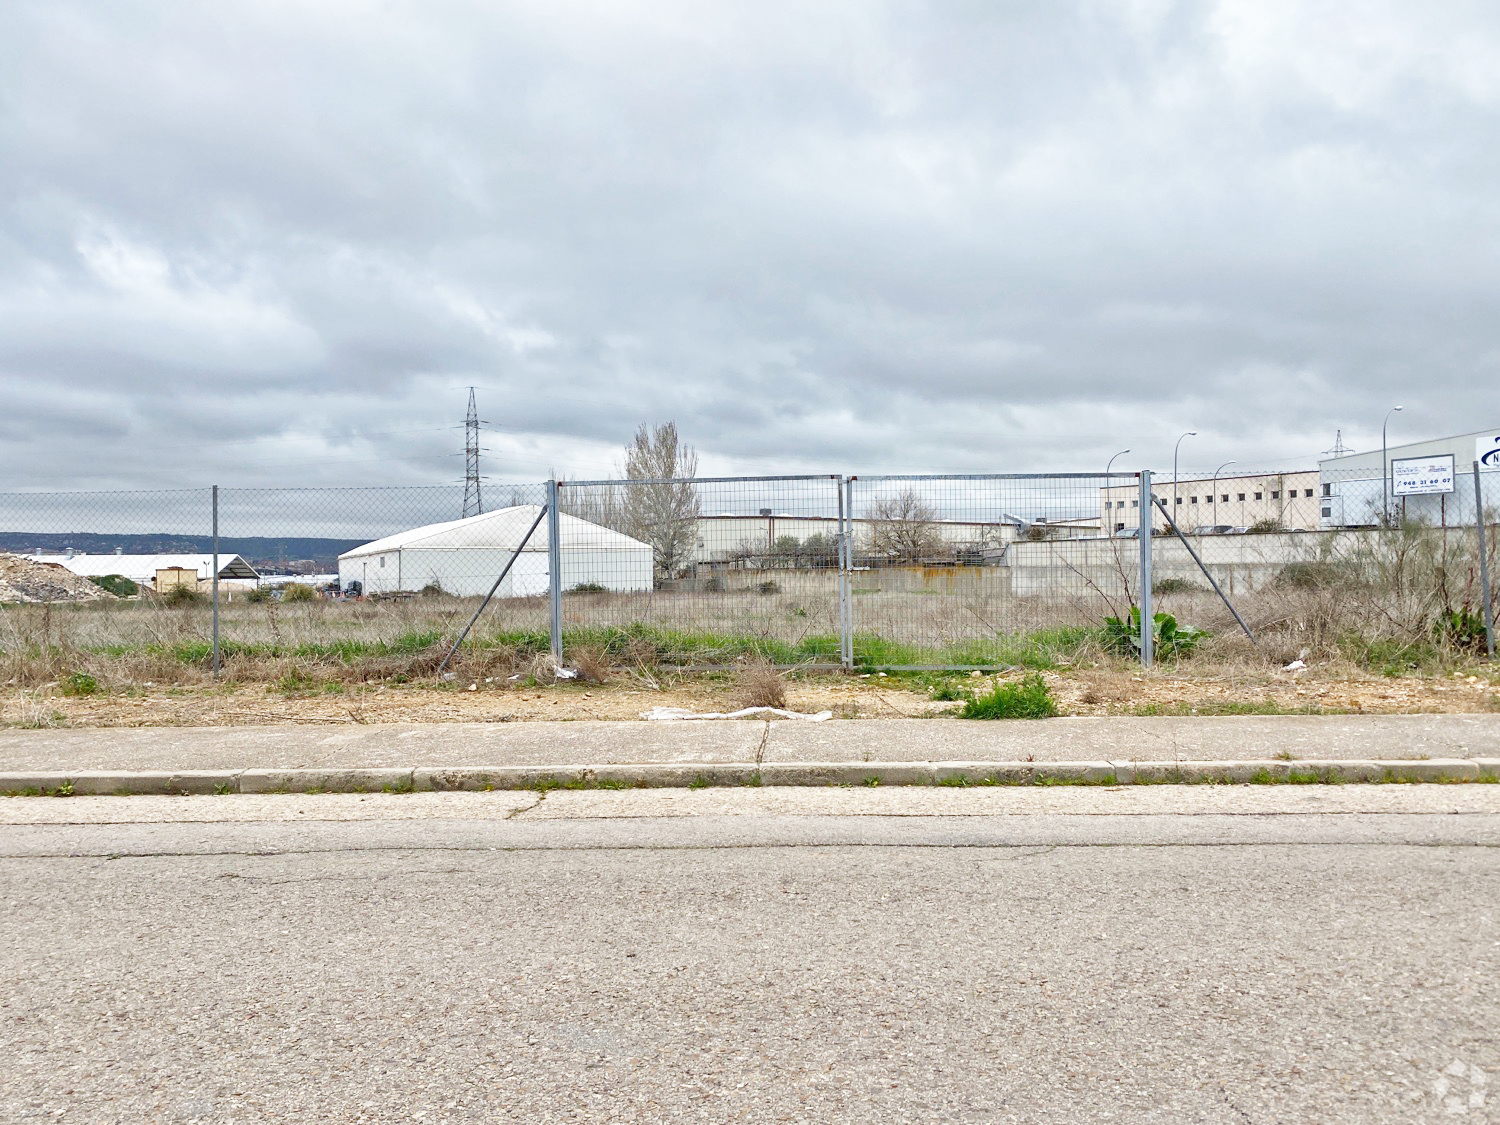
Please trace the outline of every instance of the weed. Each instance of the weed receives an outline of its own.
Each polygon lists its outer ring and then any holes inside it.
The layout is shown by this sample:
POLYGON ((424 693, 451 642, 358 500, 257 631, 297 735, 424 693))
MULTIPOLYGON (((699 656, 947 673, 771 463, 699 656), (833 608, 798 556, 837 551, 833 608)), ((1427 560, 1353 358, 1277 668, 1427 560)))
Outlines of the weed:
POLYGON ((693 778, 688 787, 689 789, 696 790, 710 787, 713 783, 712 779, 701 773, 693 778))
POLYGON ((929 695, 930 700, 940 702, 970 701, 973 693, 964 685, 945 679, 936 684, 932 689, 929 695))
POLYGON ((863 777, 863 785, 872 788, 877 787, 882 783, 879 775, 872 774, 863 777))
POLYGON ((969 700, 959 712, 959 717, 967 719, 1000 719, 1011 718, 1034 719, 1057 716, 1059 711, 1041 674, 1032 673, 1015 682, 997 684, 989 694, 969 700))
POLYGON ((413 792, 414 786, 412 778, 406 778, 397 782, 382 784, 382 792, 392 794, 407 794, 413 792))
POLYGON ((945 787, 968 787, 970 783, 966 775, 961 774, 951 774, 943 777, 938 780, 939 785, 945 787))
POLYGON ((549 776, 536 779, 527 787, 544 796, 551 791, 562 788, 563 784, 559 779, 549 776))
POLYGON ((213 795, 231 795, 233 791, 233 786, 227 782, 221 782, 214 785, 213 790, 213 795))
POLYGON ((1289 750, 1282 750, 1271 756, 1271 757, 1281 760, 1289 761, 1296 760, 1296 756, 1289 750))
POLYGON ((769 707, 782 709, 786 707, 785 680, 781 673, 768 660, 758 659, 746 663, 737 674, 738 690, 738 700, 743 707, 769 707))
POLYGON ((93 695, 98 693, 100 689, 98 681, 93 675, 83 672, 75 672, 69 676, 62 682, 60 689, 65 696, 77 697, 93 695))
MULTIPOLYGON (((1188 625, 1179 625, 1175 617, 1169 613, 1159 612, 1153 615, 1153 645, 1155 653, 1160 657, 1188 655, 1208 633, 1188 625)), ((1105 618, 1105 643, 1107 648, 1126 656, 1139 655, 1142 644, 1141 612, 1138 606, 1131 606, 1126 618, 1109 617, 1105 618)))
POLYGON ((1158 595, 1201 592, 1202 587, 1189 580, 1177 577, 1166 577, 1152 583, 1152 593, 1158 595))
POLYGON ((180 607, 193 606, 205 604, 208 600, 207 596, 195 588, 187 586, 176 586, 169 590, 161 599, 166 606, 180 607))
POLYGON ((602 779, 597 782, 597 787, 602 790, 617 791, 626 790, 631 787, 629 783, 623 780, 617 779, 602 779))
POLYGON ((51 794, 56 797, 70 797, 74 795, 74 785, 71 779, 67 779, 51 794))
POLYGON ((286 603, 312 602, 317 600, 317 594, 313 587, 307 584, 294 582, 282 586, 282 601, 286 603))
POLYGON ((758 770, 748 775, 742 780, 741 785, 748 787, 761 787, 763 783, 762 775, 758 770))
POLYGON ((1071 786, 1114 786, 1118 784, 1118 777, 1114 774, 1107 774, 1097 779, 1082 777, 1070 778, 1043 776, 1036 776, 1030 784, 1040 787, 1071 786))

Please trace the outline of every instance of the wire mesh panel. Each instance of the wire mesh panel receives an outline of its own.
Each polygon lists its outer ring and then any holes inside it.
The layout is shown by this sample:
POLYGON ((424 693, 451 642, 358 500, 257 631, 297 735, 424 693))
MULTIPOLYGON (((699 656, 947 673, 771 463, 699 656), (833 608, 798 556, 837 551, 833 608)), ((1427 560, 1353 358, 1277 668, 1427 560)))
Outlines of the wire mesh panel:
MULTIPOLYGON (((208 605, 196 592, 200 580, 211 577, 211 489, 151 490, 147 491, 0 493, 0 621, 0 678, 27 687, 64 679, 88 656, 149 651, 168 653, 167 668, 204 657, 209 651, 211 623, 208 605), (159 586, 163 596, 149 600, 141 595, 159 586)), ((153 679, 155 670, 145 670, 140 679, 153 679)))
POLYGON ((476 644, 503 638, 545 648, 548 585, 546 521, 540 519, 546 498, 545 484, 511 485, 485 499, 504 505, 463 519, 463 486, 283 489, 222 489, 218 505, 222 555, 243 557, 258 577, 242 580, 221 567, 222 635, 230 646, 300 650, 411 651, 433 648, 457 633, 492 587, 496 592, 473 636, 476 644))
POLYGON ((73 601, 95 589, 129 591, 131 587, 154 582, 158 568, 190 572, 193 579, 209 576, 207 565, 195 557, 210 550, 212 539, 211 489, 141 491, 0 493, 0 551, 48 567, 54 575, 66 571, 85 580, 86 586, 65 581, 50 595, 30 588, 44 572, 14 561, 9 567, 10 586, 0 594, 0 601, 73 601), (104 579, 103 586, 91 579, 104 579))
POLYGON ((688 666, 719 665, 756 653, 782 665, 833 665, 840 661, 839 560, 841 480, 837 476, 560 482, 563 624, 566 647, 593 646, 628 656, 632 646, 650 647, 652 660, 688 666))
POLYGON ((1019 662, 1041 647, 1069 645, 1076 636, 1128 611, 1137 594, 1139 497, 1135 474, 1057 474, 1039 475, 854 477, 849 481, 849 547, 854 660, 872 666, 940 668, 994 666, 1019 662))

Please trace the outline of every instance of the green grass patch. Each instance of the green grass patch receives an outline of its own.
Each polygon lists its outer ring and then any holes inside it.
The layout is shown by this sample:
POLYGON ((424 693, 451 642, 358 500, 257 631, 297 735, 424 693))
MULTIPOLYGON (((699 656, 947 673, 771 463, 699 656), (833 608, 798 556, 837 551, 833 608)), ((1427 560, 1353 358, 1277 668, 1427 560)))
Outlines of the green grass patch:
POLYGON ((1091 627, 1067 626, 1024 634, 1001 634, 938 646, 908 644, 869 634, 856 634, 854 641, 855 665, 864 670, 906 667, 962 667, 1051 669, 1065 663, 1072 663, 1083 649, 1102 644, 1103 630, 1091 627))
POLYGON ((996 684, 990 693, 970 699, 958 713, 961 719, 1037 719, 1057 716, 1059 712, 1047 686, 1039 674, 1031 673, 1019 681, 996 684))
POLYGON ((99 693, 100 686, 97 680, 93 675, 83 672, 75 672, 64 679, 60 685, 60 690, 65 696, 76 697, 90 696, 99 693))
POLYGON ((1247 701, 1215 700, 1210 699, 1197 702, 1145 703, 1132 708, 1131 714, 1139 716, 1163 716, 1167 717, 1198 716, 1346 714, 1356 713, 1350 708, 1327 708, 1314 704, 1300 705, 1289 707, 1270 700, 1247 701))

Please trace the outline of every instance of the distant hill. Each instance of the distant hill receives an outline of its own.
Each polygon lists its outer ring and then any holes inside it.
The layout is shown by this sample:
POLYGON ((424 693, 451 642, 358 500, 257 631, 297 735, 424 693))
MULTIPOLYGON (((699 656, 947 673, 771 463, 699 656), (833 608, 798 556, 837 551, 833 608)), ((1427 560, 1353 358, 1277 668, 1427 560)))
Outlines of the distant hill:
MULTIPOLYGON (((79 553, 108 554, 118 550, 126 554, 206 553, 212 550, 212 538, 208 536, 157 534, 124 534, 0 532, 0 550, 21 554, 36 551, 60 551, 70 547, 79 553)), ((311 560, 322 570, 335 571, 337 556, 367 541, 304 537, 220 537, 219 552, 224 555, 238 554, 256 567, 311 560)))

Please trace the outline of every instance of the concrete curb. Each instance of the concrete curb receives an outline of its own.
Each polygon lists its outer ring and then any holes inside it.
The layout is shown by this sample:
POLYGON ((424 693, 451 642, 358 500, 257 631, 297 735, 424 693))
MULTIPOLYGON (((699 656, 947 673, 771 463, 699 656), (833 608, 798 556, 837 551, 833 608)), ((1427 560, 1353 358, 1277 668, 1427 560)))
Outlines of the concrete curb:
POLYGON ((1281 760, 1145 762, 1135 761, 1025 762, 1021 761, 809 763, 555 765, 548 767, 421 767, 378 769, 250 769, 226 771, 45 771, 0 773, 0 796, 144 795, 425 792, 572 788, 683 788, 713 786, 971 786, 1199 784, 1288 784, 1500 782, 1500 758, 1399 760, 1281 760))

